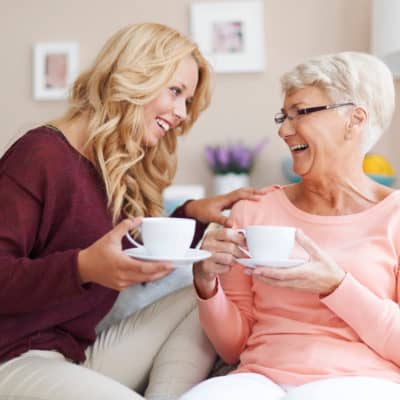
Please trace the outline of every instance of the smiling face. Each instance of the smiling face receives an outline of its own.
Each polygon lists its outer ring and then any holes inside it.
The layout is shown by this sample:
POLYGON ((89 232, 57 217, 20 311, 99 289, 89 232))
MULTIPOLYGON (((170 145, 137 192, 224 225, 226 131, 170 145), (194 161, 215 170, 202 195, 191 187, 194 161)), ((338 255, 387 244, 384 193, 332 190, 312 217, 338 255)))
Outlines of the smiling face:
POLYGON ((160 92, 156 98, 144 106, 145 126, 144 145, 151 147, 157 145, 158 141, 187 118, 188 107, 195 93, 199 77, 198 66, 195 60, 190 55, 180 62, 172 78, 164 88, 160 92))
MULTIPOLYGON (((304 178, 313 178, 320 179, 338 173, 346 173, 353 168, 359 153, 359 137, 354 137, 348 141, 348 133, 351 126, 351 106, 347 112, 341 113, 336 109, 326 110, 299 116, 292 120, 286 118, 279 129, 279 135, 287 143, 292 155, 294 172, 304 178)), ((314 86, 308 86, 286 95, 283 108, 286 113, 292 107, 299 109, 327 105, 334 103, 323 90, 314 86)))

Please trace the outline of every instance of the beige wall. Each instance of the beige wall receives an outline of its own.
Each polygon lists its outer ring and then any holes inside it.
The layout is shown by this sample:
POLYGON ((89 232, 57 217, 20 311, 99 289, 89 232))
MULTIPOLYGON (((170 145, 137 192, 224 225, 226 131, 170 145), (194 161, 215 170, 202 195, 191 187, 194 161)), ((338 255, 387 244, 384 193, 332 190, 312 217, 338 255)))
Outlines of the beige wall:
MULTIPOLYGON (((267 66, 263 73, 249 74, 217 74, 215 91, 211 108, 204 113, 189 135, 182 140, 179 150, 179 166, 175 183, 204 183, 210 191, 212 177, 206 166, 202 150, 206 144, 223 142, 229 139, 242 139, 251 145, 264 136, 270 137, 270 143, 253 173, 252 180, 255 185, 285 182, 280 171, 280 160, 289 153, 276 135, 276 128, 272 122, 273 114, 282 106, 278 82, 280 74, 305 57, 322 53, 350 50, 368 51, 369 41, 370 0, 265 0, 265 39, 267 66)), ((189 33, 189 12, 190 0, 114 0, 110 2, 95 0, 2 0, 0 47, 2 51, 0 104, 1 114, 0 153, 23 132, 34 124, 55 117, 63 111, 66 103, 58 101, 37 102, 32 99, 31 66, 32 44, 39 41, 78 41, 80 45, 80 67, 85 67, 95 55, 106 38, 120 27, 133 22, 150 20, 168 24, 184 32, 189 33)), ((400 161, 396 154, 400 144, 396 133, 400 123, 400 114, 398 111, 391 128, 375 149, 387 157, 400 173, 400 161)))

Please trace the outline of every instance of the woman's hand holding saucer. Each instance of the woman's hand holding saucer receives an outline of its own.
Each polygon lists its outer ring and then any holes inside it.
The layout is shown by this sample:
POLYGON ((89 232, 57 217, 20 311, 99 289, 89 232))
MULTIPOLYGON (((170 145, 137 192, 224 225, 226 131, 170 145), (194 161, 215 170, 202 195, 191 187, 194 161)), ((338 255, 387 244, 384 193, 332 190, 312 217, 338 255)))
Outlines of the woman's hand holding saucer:
POLYGON ((292 288, 318 294, 322 296, 328 295, 334 291, 340 284, 345 277, 345 273, 327 253, 326 253, 314 242, 300 230, 296 230, 296 241, 310 254, 310 260, 299 266, 288 268, 258 267, 254 269, 247 268, 247 273, 251 274, 256 278, 272 286, 292 288))
POLYGON ((140 225, 142 219, 138 218, 132 220, 126 219, 92 245, 78 253, 78 272, 80 276, 82 284, 92 282, 120 291, 136 283, 153 281, 161 278, 173 271, 173 264, 166 262, 158 262, 138 260, 134 259, 123 253, 121 243, 123 236, 129 231, 140 225))
POLYGON ((193 268, 194 282, 200 296, 204 298, 209 298, 215 293, 216 287, 216 278, 218 274, 224 273, 229 271, 236 258, 244 256, 238 246, 245 246, 245 240, 242 234, 234 229, 215 229, 209 231, 206 235, 201 248, 212 253, 211 257, 203 261, 194 264, 193 268))

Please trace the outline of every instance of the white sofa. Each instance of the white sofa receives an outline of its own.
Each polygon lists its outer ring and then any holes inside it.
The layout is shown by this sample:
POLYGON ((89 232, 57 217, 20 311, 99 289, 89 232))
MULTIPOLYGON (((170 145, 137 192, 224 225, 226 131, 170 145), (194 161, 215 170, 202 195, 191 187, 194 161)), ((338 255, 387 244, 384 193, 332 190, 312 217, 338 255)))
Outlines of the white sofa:
MULTIPOLYGON (((182 320, 166 340, 154 359, 153 365, 148 376, 148 381, 146 386, 135 388, 149 400, 173 400, 196 384, 207 378, 211 373, 216 374, 226 373, 227 367, 221 362, 215 364, 216 356, 214 349, 202 331, 198 317, 197 309, 194 305, 193 310, 182 320)), ((179 268, 163 279, 143 285, 139 284, 131 287, 120 293, 118 298, 112 309, 99 324, 97 328, 98 333, 150 304, 165 296, 182 288, 192 285, 192 274, 190 266, 179 268)))

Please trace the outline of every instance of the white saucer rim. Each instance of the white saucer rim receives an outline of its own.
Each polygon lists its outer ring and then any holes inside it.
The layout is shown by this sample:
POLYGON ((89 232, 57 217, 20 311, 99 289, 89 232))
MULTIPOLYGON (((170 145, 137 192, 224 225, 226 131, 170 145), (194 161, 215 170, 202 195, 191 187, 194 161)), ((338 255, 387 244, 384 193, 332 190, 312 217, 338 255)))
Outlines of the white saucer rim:
POLYGON ((191 263, 209 258, 212 254, 208 251, 200 249, 188 249, 188 252, 193 253, 191 255, 183 257, 165 257, 153 256, 143 253, 146 250, 142 248, 129 248, 122 251, 131 257, 138 259, 150 261, 160 261, 176 263, 191 263), (129 253, 134 252, 134 255, 129 253))
POLYGON ((308 261, 305 259, 296 258, 278 259, 262 259, 244 258, 240 258, 235 260, 240 264, 245 266, 249 268, 254 268, 258 266, 262 267, 263 266, 268 266, 274 268, 288 268, 300 265, 308 261), (275 265, 278 263, 282 263, 282 265, 275 265), (288 263, 288 265, 284 265, 284 263, 288 263))

